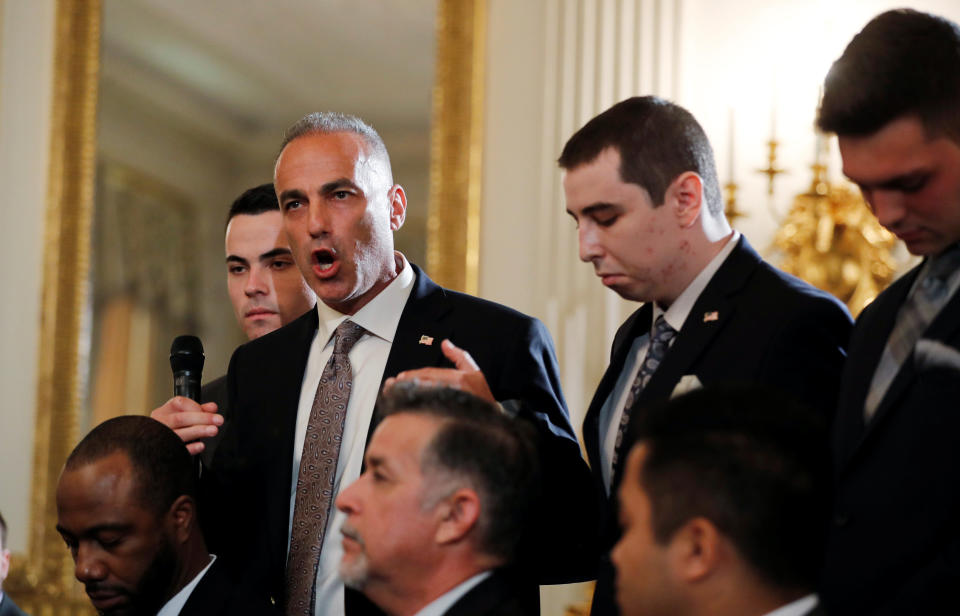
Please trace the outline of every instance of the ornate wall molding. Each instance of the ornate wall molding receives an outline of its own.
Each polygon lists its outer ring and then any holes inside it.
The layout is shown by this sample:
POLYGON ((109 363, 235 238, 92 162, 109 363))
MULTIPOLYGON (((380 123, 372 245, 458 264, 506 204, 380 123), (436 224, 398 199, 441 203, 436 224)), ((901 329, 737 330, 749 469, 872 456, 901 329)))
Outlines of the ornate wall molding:
POLYGON ((81 337, 86 300, 95 163, 95 132, 101 12, 100 0, 56 0, 53 101, 51 113, 50 156, 44 234, 44 257, 35 421, 32 502, 27 557, 4 586, 26 611, 36 614, 90 613, 89 605, 73 578, 73 564, 56 530, 55 488, 62 464, 76 441, 77 419, 80 407, 81 337))
POLYGON ((484 99, 484 70, 486 23, 486 0, 441 0, 438 4, 435 79, 431 128, 430 188, 427 227, 427 270, 440 285, 475 294, 478 286, 480 220, 480 200, 484 99))

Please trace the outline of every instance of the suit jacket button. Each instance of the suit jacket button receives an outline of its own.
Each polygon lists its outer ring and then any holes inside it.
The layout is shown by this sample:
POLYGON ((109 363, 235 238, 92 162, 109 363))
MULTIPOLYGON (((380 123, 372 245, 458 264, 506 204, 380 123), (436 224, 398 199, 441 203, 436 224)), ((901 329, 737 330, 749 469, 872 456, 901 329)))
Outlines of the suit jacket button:
POLYGON ((849 524, 850 520, 849 516, 841 513, 834 516, 834 525, 837 527, 843 527, 849 524))

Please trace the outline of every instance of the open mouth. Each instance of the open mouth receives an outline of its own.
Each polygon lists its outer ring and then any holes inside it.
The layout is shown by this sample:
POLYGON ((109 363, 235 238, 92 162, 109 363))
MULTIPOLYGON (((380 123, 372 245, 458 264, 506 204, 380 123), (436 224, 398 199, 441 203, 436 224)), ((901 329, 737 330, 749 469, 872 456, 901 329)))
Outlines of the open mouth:
POLYGON ((314 251, 312 254, 312 263, 315 274, 321 278, 326 278, 334 275, 338 268, 338 260, 335 253, 331 250, 326 248, 322 248, 314 251))

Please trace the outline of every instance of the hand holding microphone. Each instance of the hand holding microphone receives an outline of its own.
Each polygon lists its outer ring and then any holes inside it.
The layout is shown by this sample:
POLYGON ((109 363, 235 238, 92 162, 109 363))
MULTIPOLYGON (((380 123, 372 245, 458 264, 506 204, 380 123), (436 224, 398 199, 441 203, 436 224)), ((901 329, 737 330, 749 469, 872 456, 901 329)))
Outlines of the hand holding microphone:
POLYGON ((194 456, 204 450, 204 444, 198 440, 216 435, 219 426, 223 424, 223 417, 217 413, 217 407, 215 403, 198 404, 201 390, 201 377, 204 360, 202 343, 196 336, 179 336, 172 342, 170 359, 174 383, 174 397, 150 413, 152 418, 168 426, 187 444, 188 451, 194 456))

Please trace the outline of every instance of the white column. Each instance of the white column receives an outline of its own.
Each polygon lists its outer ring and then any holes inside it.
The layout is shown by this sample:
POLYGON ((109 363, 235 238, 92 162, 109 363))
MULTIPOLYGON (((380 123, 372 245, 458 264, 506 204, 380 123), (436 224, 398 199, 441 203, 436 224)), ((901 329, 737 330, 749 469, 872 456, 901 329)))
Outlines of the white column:
POLYGON ((0 506, 9 528, 8 547, 15 552, 26 551, 32 462, 37 359, 44 239, 44 216, 46 209, 53 70, 55 8, 53 0, 13 0, 0 3, 0 169, 0 267, 3 273, 0 277, 0 391, 4 394, 0 407, 0 502, 0 506))

